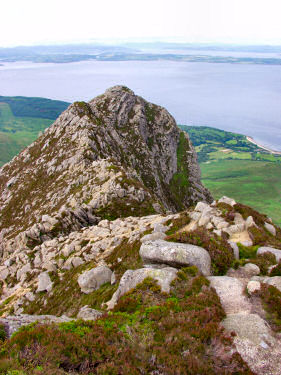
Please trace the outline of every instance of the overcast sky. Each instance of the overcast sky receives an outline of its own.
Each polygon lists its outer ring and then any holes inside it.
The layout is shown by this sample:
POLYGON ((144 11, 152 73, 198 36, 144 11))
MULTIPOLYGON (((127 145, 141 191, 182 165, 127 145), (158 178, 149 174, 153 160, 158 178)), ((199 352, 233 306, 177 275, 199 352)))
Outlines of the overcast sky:
POLYGON ((251 43, 260 44, 264 43, 275 44, 281 44, 281 0, 119 0, 1 0, 0 47, 32 44, 88 41, 92 39, 103 39, 158 38, 169 40, 175 38, 182 41, 191 42, 208 42, 251 43))

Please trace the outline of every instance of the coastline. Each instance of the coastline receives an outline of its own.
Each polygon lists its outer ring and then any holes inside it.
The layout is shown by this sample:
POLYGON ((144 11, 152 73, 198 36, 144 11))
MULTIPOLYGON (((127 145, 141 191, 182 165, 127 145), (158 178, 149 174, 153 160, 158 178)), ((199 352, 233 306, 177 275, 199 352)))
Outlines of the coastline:
POLYGON ((279 151, 273 150, 258 143, 251 137, 250 136, 246 136, 246 139, 250 142, 254 144, 260 148, 265 150, 271 153, 271 154, 280 155, 281 155, 281 151, 279 151))

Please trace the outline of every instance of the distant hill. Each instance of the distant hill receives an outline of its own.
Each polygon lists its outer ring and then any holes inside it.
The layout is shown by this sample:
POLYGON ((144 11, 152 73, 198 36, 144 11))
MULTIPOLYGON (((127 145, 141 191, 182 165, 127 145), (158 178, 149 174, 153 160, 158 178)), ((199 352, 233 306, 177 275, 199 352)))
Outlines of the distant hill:
POLYGON ((51 124, 60 114, 63 111, 68 107, 69 103, 61 101, 32 97, 12 97, 0 96, 0 165, 4 164, 10 160, 24 148, 35 140, 38 136, 38 134, 51 124))

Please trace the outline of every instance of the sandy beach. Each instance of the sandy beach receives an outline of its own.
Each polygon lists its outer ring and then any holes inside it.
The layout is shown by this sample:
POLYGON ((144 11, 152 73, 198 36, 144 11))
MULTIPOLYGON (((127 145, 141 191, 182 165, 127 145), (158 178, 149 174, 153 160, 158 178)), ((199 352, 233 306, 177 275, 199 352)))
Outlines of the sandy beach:
POLYGON ((258 143, 251 137, 250 136, 246 136, 247 140, 252 143, 256 145, 260 148, 265 150, 273 154, 277 155, 281 155, 281 151, 279 151, 273 150, 258 143))

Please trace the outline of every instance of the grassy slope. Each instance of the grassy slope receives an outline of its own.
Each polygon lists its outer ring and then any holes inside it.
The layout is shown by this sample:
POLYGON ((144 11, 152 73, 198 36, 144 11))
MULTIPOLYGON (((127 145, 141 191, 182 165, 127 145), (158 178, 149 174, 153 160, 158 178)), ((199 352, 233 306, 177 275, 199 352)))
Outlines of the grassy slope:
POLYGON ((34 141, 38 136, 39 132, 48 127, 67 105, 67 103, 38 98, 4 97, 0 97, 0 166, 9 161, 25 147, 34 141))
POLYGON ((190 127, 182 126, 183 130, 187 130, 198 153, 202 174, 203 184, 209 188, 215 198, 219 198, 223 195, 231 196, 240 202, 249 205, 270 216, 276 224, 281 225, 281 157, 272 155, 264 152, 254 145, 247 141, 245 136, 216 129, 205 127, 190 127))

